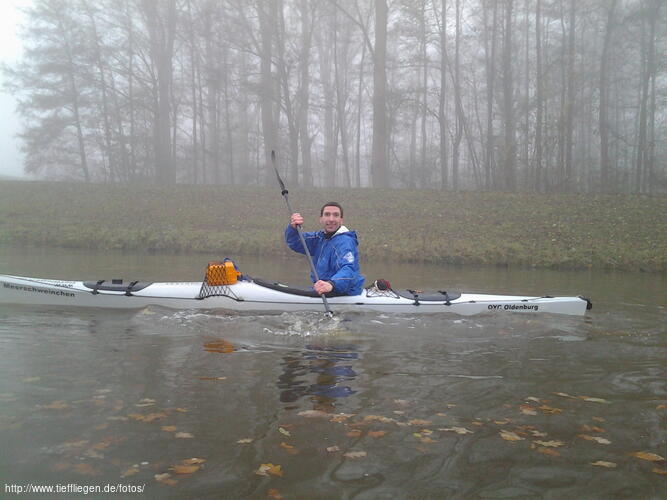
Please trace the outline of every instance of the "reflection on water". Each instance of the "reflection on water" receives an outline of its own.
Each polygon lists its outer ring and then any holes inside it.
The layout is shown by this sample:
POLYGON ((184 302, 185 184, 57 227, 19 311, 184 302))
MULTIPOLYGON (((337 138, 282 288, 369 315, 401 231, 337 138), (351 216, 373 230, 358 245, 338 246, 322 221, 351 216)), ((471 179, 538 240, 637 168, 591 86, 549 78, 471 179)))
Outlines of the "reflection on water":
POLYGON ((284 403, 293 403, 308 395, 313 403, 313 409, 328 412, 334 411, 336 399, 347 397, 356 393, 349 385, 344 385, 352 382, 357 375, 350 362, 359 359, 359 353, 355 351, 357 346, 325 346, 308 344, 303 351, 289 354, 283 357, 282 365, 283 373, 279 376, 277 385, 280 390, 280 401, 284 403))

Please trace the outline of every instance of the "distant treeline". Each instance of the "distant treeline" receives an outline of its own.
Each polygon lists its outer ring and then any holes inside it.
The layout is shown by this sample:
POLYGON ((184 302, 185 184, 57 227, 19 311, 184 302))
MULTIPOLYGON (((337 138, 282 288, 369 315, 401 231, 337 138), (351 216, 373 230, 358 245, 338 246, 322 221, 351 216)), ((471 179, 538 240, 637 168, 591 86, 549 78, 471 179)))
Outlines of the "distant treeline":
MULTIPOLYGON (((632 195, 499 193, 495 192, 469 192, 459 193, 414 189, 300 188, 289 193, 293 207, 305 215, 307 231, 318 229, 318 210, 325 200, 339 200, 345 208, 345 224, 358 232, 362 259, 461 264, 638 270, 667 273, 667 198, 632 195)), ((224 255, 280 255, 289 252, 282 239, 288 217, 279 189, 253 186, 203 186, 181 185, 168 186, 0 181, 0 243, 99 249, 201 253, 224 255)))
POLYGON ((47 178, 116 182, 264 185, 273 181, 269 168, 271 150, 278 151, 279 165, 291 186, 436 188, 446 190, 661 193, 667 191, 667 42, 667 10, 664 0, 162 0, 34 0, 27 8, 23 37, 25 51, 22 61, 4 69, 8 89, 20 99, 26 171, 47 178))

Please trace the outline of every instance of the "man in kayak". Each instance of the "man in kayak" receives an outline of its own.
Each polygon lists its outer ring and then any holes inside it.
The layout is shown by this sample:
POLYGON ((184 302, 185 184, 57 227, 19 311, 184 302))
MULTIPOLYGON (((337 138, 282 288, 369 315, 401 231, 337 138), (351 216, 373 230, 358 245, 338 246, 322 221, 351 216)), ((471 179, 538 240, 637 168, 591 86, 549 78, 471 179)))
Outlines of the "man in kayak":
MULTIPOLYGON (((315 277, 311 274, 315 291, 319 294, 332 292, 343 295, 356 295, 361 293, 364 278, 360 273, 358 254, 358 244, 356 232, 350 230, 343 225, 343 209, 338 202, 328 202, 321 208, 320 221, 323 230, 303 233, 305 241, 320 279, 315 282, 315 277)), ((303 224, 304 220, 300 213, 293 213, 290 222, 285 231, 285 240, 288 246, 295 251, 305 255, 305 251, 301 243, 296 226, 303 224)))

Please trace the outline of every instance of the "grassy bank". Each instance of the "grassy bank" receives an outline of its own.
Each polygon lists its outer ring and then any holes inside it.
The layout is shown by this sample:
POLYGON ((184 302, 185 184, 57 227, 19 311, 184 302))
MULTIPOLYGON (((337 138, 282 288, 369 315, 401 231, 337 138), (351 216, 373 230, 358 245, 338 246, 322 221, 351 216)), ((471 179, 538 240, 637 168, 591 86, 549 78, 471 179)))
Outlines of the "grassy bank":
MULTIPOLYGON (((317 229, 317 213, 323 201, 338 200, 345 206, 345 224, 359 232, 363 257, 450 263, 510 265, 562 268, 607 268, 666 272, 667 268, 667 198, 611 195, 552 195, 485 193, 453 193, 434 191, 357 189, 300 189, 289 193, 292 206, 306 215, 306 230, 317 229)), ((283 200, 277 188, 180 186, 172 187, 93 185, 32 182, 0 181, 0 243, 48 245, 64 247, 217 253, 222 257, 228 254, 277 254, 285 252, 281 234, 288 217, 283 200)))

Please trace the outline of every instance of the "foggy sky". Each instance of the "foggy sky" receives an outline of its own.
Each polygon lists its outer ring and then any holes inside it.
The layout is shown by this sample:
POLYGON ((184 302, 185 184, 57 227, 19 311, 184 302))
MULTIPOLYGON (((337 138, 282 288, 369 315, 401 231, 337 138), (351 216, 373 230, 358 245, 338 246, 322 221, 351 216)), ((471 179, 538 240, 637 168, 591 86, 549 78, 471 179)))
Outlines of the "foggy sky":
MULTIPOLYGON (((22 162, 19 147, 19 141, 14 137, 20 130, 20 122, 18 117, 15 113, 16 102, 12 96, 0 91, 0 175, 23 176, 22 162)), ((0 62, 7 63, 14 62, 20 58, 21 52, 21 45, 17 35, 18 26, 21 20, 21 14, 18 8, 23 8, 32 2, 28 0, 2 0, 0 7, 0 62)), ((0 73, 0 89, 2 82, 2 77, 0 73)))

